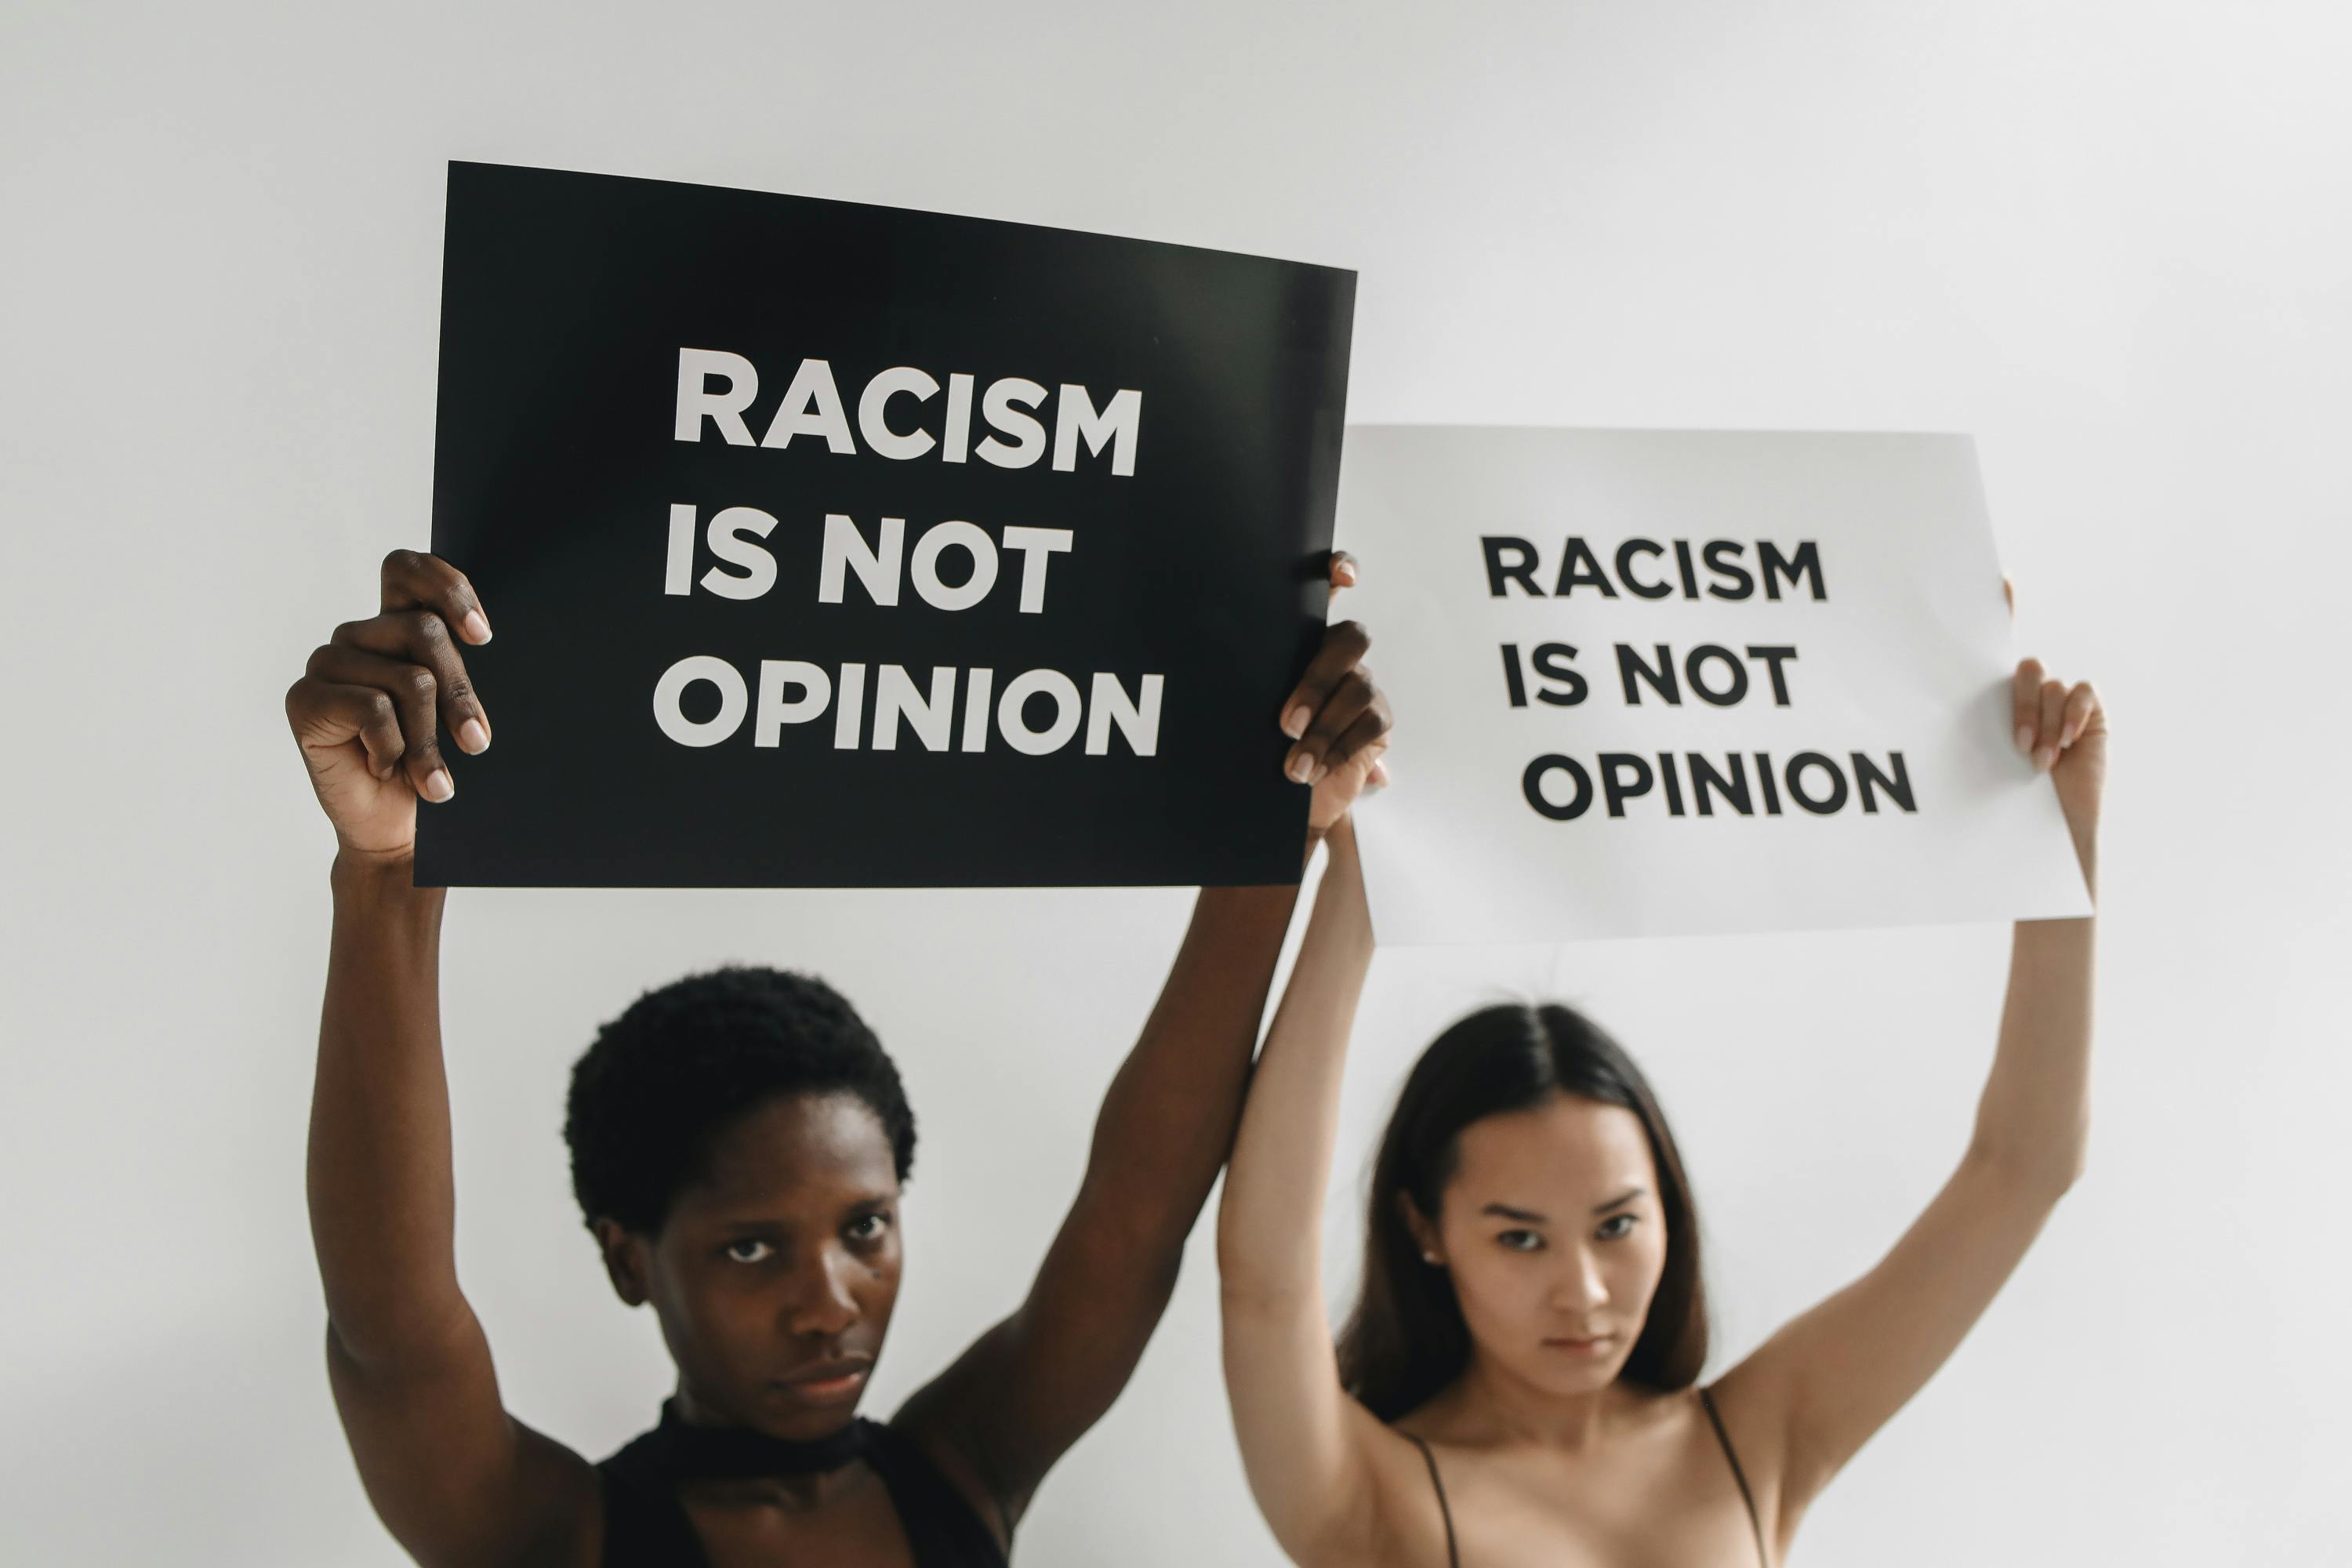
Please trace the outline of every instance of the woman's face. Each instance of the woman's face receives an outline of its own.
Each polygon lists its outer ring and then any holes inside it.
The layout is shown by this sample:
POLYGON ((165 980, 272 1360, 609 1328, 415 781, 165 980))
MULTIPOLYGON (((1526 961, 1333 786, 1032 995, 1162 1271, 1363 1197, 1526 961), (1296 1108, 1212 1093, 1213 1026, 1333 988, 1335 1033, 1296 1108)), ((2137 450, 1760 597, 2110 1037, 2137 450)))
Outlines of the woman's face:
POLYGON ((891 1141, 872 1109, 853 1094, 779 1097, 750 1112, 718 1136, 701 1178, 680 1190, 657 1237, 631 1238, 644 1258, 644 1299, 652 1300, 692 1413, 795 1440, 825 1436, 850 1421, 880 1350, 899 1283, 898 1188, 891 1141))
POLYGON ((1632 1110, 1559 1093, 1536 1108, 1482 1119, 1460 1133, 1457 1172, 1443 1194, 1437 1225, 1414 1224, 1423 1246, 1448 1269, 1477 1354, 1494 1371, 1545 1394, 1588 1394, 1613 1382, 1640 1334, 1664 1265, 1667 1240, 1652 1155, 1642 1122, 1632 1110))

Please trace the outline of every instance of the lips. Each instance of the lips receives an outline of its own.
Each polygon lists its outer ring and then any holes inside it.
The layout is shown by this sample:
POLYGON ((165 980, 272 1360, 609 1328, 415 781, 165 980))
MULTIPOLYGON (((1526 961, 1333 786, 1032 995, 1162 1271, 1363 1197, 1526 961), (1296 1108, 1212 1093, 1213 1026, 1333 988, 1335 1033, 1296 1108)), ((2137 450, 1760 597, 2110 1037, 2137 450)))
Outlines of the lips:
POLYGON ((1609 1351, 1615 1344, 1615 1335, 1601 1335, 1582 1338, 1573 1337, 1547 1338, 1544 1342, 1545 1347, 1578 1356, 1597 1356, 1609 1351))
POLYGON ((773 1385, 803 1403, 831 1404, 853 1398, 862 1389, 873 1364, 870 1357, 852 1356, 807 1363, 773 1381, 773 1385))

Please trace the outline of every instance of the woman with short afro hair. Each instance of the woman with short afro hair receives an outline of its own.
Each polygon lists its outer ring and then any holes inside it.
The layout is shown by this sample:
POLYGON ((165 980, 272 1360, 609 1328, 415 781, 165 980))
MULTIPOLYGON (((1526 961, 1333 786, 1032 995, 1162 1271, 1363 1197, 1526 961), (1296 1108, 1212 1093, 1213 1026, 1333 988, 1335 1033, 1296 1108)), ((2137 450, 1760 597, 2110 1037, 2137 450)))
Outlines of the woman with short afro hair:
POLYGON ((602 1029, 573 1068, 564 1131, 576 1196, 591 1230, 601 1217, 646 1235, 660 1229, 677 1190, 696 1177, 716 1134, 748 1108, 787 1094, 847 1094, 865 1103, 889 1142, 896 1178, 903 1186, 911 1172, 917 1127, 894 1061, 847 1001, 820 979, 761 966, 729 965, 649 990, 602 1029))
MULTIPOLYGON (((576 1068, 566 1123, 576 1190, 616 1294, 653 1309, 678 1375, 657 1426, 598 1465, 505 1411, 485 1333, 456 1279, 449 1120, 438 1023, 438 937, 446 892, 413 885, 416 804, 453 795, 439 735, 475 753, 491 743, 488 717, 459 648, 490 639, 486 610, 464 575, 440 559, 402 551, 384 561, 380 615, 340 627, 287 694, 287 712, 320 802, 337 831, 332 934, 312 1106, 309 1206, 328 1311, 326 1353, 336 1404, 371 1502, 407 1552, 425 1565, 804 1564, 835 1568, 1002 1568, 1022 1513, 1051 1465, 1109 1407, 1133 1370, 1171 1293, 1186 1237, 1228 1152, 1296 887, 1204 889, 1159 1001, 1105 1096, 1081 1186, 1023 1301, 882 1424, 856 1413, 895 1305, 901 1264, 897 1204, 914 1156, 915 1121, 887 1055, 847 1002, 819 980, 761 968, 718 969, 651 991, 607 1025, 576 1068)), ((1334 625, 1278 715, 1288 777, 1309 785, 1309 847, 1381 773, 1388 710, 1360 668, 1365 635, 1334 625)), ((1353 563, 1333 556, 1331 584, 1352 584, 1353 563)))

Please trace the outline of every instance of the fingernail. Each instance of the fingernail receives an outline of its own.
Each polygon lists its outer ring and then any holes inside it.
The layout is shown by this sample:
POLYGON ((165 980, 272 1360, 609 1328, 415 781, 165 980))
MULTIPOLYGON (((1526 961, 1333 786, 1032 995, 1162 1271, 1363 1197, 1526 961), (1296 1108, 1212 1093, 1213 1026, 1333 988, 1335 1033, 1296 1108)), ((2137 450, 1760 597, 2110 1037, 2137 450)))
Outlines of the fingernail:
POLYGON ((468 718, 457 730, 457 738, 462 747, 469 752, 478 753, 487 749, 490 742, 488 731, 478 719, 468 718))
POLYGON ((425 792, 427 798, 436 803, 445 801, 454 795, 454 784, 448 773, 443 769, 436 769, 429 774, 425 783, 425 792))
POLYGON ((470 640, 478 643, 486 643, 491 640, 491 631, 486 618, 478 609, 468 611, 462 624, 470 640))
POLYGON ((2037 772, 2045 772, 2053 764, 2056 755, 2056 748, 2044 745, 2034 752, 2033 764, 2037 772))
POLYGON ((1293 782, 1303 784, 1309 783, 1315 767, 1312 757, 1302 752, 1291 761, 1286 770, 1287 775, 1293 782))
POLYGON ((2021 726, 2016 731, 2015 737, 2016 748, 2021 755, 2029 755, 2032 752, 2033 731, 2030 727, 2021 726))
POLYGON ((1356 569, 1352 564, 1342 563, 1335 568, 1334 577, 1345 585, 1354 585, 1359 578, 1356 569))
POLYGON ((1304 781, 1310 785, 1318 784, 1331 772, 1328 763, 1318 762, 1314 767, 1308 777, 1304 781))
POLYGON ((1284 733, 1294 740, 1301 738, 1311 717, 1311 712, 1307 706, 1302 703, 1293 707, 1283 719, 1281 727, 1284 733))

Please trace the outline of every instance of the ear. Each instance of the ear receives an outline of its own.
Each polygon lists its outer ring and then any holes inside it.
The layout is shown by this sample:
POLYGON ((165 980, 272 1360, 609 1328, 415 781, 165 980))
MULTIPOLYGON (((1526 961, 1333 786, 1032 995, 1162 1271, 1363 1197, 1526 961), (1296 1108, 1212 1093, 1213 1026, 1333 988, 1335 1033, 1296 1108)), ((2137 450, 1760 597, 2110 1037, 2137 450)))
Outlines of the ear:
POLYGON ((1444 1267, 1446 1260, 1444 1246, 1435 1223, 1423 1213, 1409 1194, 1401 1191, 1394 1195, 1399 1215, 1424 1263, 1436 1267, 1444 1267))
POLYGON ((637 1236, 610 1218, 600 1218, 592 1223, 609 1279, 617 1296, 629 1307, 642 1306, 648 1299, 650 1271, 649 1239, 637 1236))

